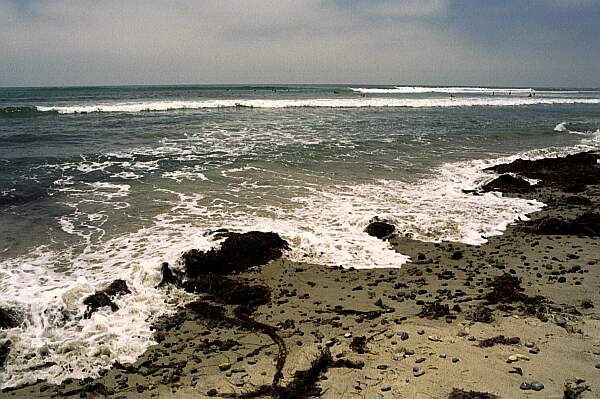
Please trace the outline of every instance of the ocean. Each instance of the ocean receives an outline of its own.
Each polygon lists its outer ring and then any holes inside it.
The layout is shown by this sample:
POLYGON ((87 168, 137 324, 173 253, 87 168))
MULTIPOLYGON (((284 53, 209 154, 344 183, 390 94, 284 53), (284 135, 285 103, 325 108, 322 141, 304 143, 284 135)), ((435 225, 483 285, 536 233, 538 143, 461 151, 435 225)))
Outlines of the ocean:
POLYGON ((597 149, 600 145, 600 89, 373 86, 159 86, 39 88, 0 88, 0 307, 15 309, 24 316, 23 327, 1 331, 0 337, 10 339, 14 346, 0 375, 0 388, 46 379, 50 382, 96 375, 114 362, 131 362, 152 344, 151 322, 186 299, 185 293, 154 289, 160 278, 160 264, 165 261, 175 266, 180 253, 191 248, 207 249, 219 244, 207 233, 215 229, 276 231, 292 245, 288 259, 307 263, 360 268, 400 267, 409 260, 382 241, 364 234, 363 229, 375 215, 394 223, 401 234, 427 241, 449 240, 481 245, 488 237, 502 233, 507 225, 544 206, 540 202, 502 197, 498 192, 475 196, 463 193, 494 178, 482 169, 517 157, 536 158, 597 149), (83 320, 83 298, 117 278, 125 279, 133 293, 117 300, 118 312, 100 311, 83 320))

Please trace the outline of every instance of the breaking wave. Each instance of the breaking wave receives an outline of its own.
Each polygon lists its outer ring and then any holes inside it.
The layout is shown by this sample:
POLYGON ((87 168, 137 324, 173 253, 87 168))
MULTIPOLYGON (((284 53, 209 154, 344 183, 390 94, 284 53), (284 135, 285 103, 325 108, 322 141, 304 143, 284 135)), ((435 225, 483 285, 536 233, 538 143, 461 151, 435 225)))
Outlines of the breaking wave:
POLYGON ((313 108, 350 108, 373 107, 403 107, 414 108, 437 107, 502 106, 520 106, 566 104, 600 104, 600 98, 542 98, 530 97, 508 98, 504 97, 488 98, 430 98, 412 99, 390 98, 333 98, 311 99, 289 99, 217 100, 191 101, 165 101, 114 103, 104 103, 84 105, 52 106, 38 106, 37 110, 43 112, 56 112, 63 114, 105 112, 118 112, 129 113, 178 110, 213 108, 294 108, 298 107, 313 108))

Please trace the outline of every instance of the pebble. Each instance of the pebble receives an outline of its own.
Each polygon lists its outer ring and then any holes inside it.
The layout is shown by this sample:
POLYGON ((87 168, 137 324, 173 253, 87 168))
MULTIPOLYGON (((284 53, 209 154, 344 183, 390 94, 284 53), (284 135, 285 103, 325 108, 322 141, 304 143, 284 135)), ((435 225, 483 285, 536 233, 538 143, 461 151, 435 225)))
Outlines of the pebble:
POLYGON ((414 377, 419 377, 425 374, 425 371, 424 370, 421 370, 417 371, 413 373, 414 377))
POLYGON ((538 347, 534 347, 529 350, 529 353, 533 354, 537 354, 541 351, 540 350, 538 347))
POLYGON ((508 358, 507 363, 517 362, 520 359, 515 355, 510 355, 508 358))
POLYGON ((565 326, 567 323, 566 319, 560 316, 555 316, 554 320, 557 325, 563 327, 561 326, 565 326))
POLYGON ((345 338, 349 338, 352 337, 352 333, 349 332, 344 335, 345 338))
POLYGON ((235 379, 233 382, 234 385, 238 387, 242 387, 244 386, 244 382, 243 379, 239 378, 240 379, 235 379))
POLYGON ((517 359, 522 360, 530 361, 529 357, 526 356, 521 354, 516 354, 517 359))
POLYGON ((544 385, 542 383, 538 382, 532 382, 531 385, 531 389, 533 389, 535 391, 540 391, 544 389, 544 385))
POLYGON ((221 371, 225 371, 229 369, 231 366, 231 364, 229 363, 221 363, 223 364, 219 364, 218 367, 221 371))
POLYGON ((428 336, 428 338, 429 340, 434 342, 438 342, 442 341, 441 338, 435 335, 432 335, 428 336))
POLYGON ((444 359, 448 356, 444 353, 443 353, 438 356, 443 359, 444 359))
POLYGON ((381 391, 385 391, 383 392, 389 391, 391 390, 391 386, 389 384, 385 384, 381 387, 381 391))
POLYGON ((420 330, 416 333, 419 335, 422 335, 426 332, 424 330, 420 330))
POLYGON ((467 340, 472 342, 476 340, 476 337, 472 336, 470 336, 467 338, 469 339, 467 340))
POLYGON ((216 396, 218 393, 218 391, 217 390, 213 388, 213 389, 208 390, 207 392, 207 396, 212 397, 216 396))
POLYGON ((381 370, 385 370, 388 369, 388 366, 383 364, 382 365, 378 365, 377 368, 377 369, 381 370))
POLYGON ((415 361, 417 364, 420 363, 424 362, 427 359, 423 357, 417 357, 415 361))
POLYGON ((456 363, 460 361, 460 359, 456 357, 453 357, 452 360, 453 363, 456 363))
POLYGON ((403 341, 407 340, 409 338, 409 334, 408 333, 404 331, 401 331, 396 334, 400 337, 400 339, 403 341))
POLYGON ((532 342, 526 342, 525 345, 528 348, 532 348, 536 345, 532 342))
POLYGON ((600 363, 599 363, 595 365, 596 370, 597 369, 600 369, 600 363))

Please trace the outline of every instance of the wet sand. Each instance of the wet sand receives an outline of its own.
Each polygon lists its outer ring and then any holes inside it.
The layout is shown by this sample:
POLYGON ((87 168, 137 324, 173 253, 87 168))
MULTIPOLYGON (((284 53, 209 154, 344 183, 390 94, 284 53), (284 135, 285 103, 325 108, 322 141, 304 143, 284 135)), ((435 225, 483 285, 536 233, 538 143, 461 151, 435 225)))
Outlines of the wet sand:
MULTIPOLYGON (((564 398, 567 383, 584 398, 600 398, 600 239, 594 235, 540 234, 528 227, 548 216, 572 219, 583 213, 600 209, 600 185, 594 183, 575 195, 591 202, 575 206, 565 199, 575 196, 552 184, 526 193, 505 193, 543 201, 549 206, 530 216, 532 221, 509 226, 504 235, 489 238, 489 242, 479 247, 455 243, 424 243, 396 234, 389 238, 390 245, 413 260, 398 269, 351 270, 290 262, 284 258, 233 277, 271 288, 271 303, 258 307, 251 317, 259 323, 275 327, 284 349, 265 333, 227 321, 236 318, 233 305, 216 305, 227 312, 225 317, 210 317, 193 306, 182 307, 176 314, 164 317, 155 325, 158 344, 149 348, 133 365, 116 365, 98 378, 52 385, 43 382, 2 392, 0 397, 25 398, 69 397, 164 398, 241 397, 259 387, 273 384, 277 360, 287 351, 279 386, 289 388, 278 397, 290 393, 296 372, 309 369, 316 358, 329 357, 310 383, 295 392, 300 397, 345 398, 448 398, 453 388, 492 394, 502 398, 564 398), (507 274, 519 278, 527 298, 544 297, 532 306, 522 302, 489 303, 494 278, 507 274), (503 342, 487 347, 481 341, 503 335, 503 342)), ((200 303, 216 304, 199 294, 200 303)))

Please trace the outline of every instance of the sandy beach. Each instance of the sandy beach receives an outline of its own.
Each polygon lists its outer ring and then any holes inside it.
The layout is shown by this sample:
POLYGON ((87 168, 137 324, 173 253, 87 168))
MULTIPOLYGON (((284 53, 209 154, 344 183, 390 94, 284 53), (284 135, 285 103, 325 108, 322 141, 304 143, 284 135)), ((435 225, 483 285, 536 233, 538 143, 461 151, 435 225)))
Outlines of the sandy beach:
MULTIPOLYGON (((41 383, 3 391, 0 396, 10 398, 80 397, 142 398, 265 397, 381 398, 600 398, 600 248, 598 224, 593 218, 600 206, 598 155, 586 155, 563 162, 549 160, 550 164, 534 163, 518 170, 518 175, 539 180, 534 187, 521 186, 519 177, 502 186, 491 186, 505 194, 540 200, 549 205, 526 221, 509 226, 503 235, 492 237, 481 247, 449 242, 431 243, 413 240, 397 231, 385 238, 395 248, 413 259, 399 269, 348 269, 290 262, 284 257, 225 278, 245 284, 234 287, 252 293, 252 286, 268 287, 269 303, 229 304, 225 285, 216 291, 196 284, 196 291, 206 291, 171 315, 163 317, 155 326, 155 344, 133 364, 116 364, 97 379, 67 380, 58 386, 41 383)), ((174 289, 181 281, 177 275, 167 275, 163 289, 174 289)))

